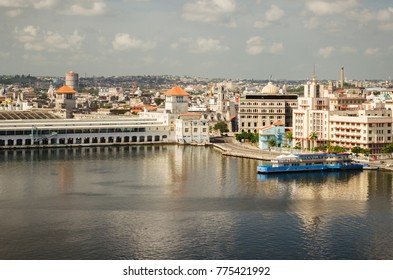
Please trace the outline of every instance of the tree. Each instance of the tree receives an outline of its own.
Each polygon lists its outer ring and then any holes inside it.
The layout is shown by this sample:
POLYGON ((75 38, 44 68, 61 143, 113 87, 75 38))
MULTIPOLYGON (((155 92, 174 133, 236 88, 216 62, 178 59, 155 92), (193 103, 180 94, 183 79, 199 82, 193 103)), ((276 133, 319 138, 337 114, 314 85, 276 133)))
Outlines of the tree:
POLYGON ((251 143, 255 143, 259 141, 259 133, 255 133, 247 132, 243 131, 242 133, 238 134, 236 134, 236 140, 240 142, 241 141, 244 139, 248 139, 251 143))
POLYGON ((369 156, 371 154, 371 150, 369 149, 363 149, 362 153, 366 156, 369 156))
POLYGON ((217 122, 214 126, 213 129, 215 130, 219 130, 221 134, 227 132, 229 132, 228 126, 226 122, 220 121, 221 122, 217 122))
POLYGON ((268 143, 269 145, 269 147, 275 147, 276 145, 277 144, 275 139, 270 139, 268 143))
POLYGON ((289 131, 286 133, 286 137, 288 146, 291 146, 292 145, 293 135, 292 131, 289 131))
POLYGON ((315 145, 318 139, 318 135, 317 132, 314 131, 310 133, 309 138, 310 140, 314 142, 314 143, 313 147, 317 146, 315 145))
POLYGON ((361 147, 357 146, 356 146, 352 148, 351 151, 353 153, 356 155, 358 155, 358 154, 363 152, 363 149, 361 147))
POLYGON ((154 101, 157 106, 158 106, 162 103, 162 99, 160 98, 155 98, 154 101))
POLYGON ((336 146, 328 145, 327 147, 327 151, 331 153, 339 153, 346 152, 346 149, 340 146, 336 146))
POLYGON ((393 143, 389 144, 383 148, 382 147, 382 152, 385 153, 393 153, 393 143))

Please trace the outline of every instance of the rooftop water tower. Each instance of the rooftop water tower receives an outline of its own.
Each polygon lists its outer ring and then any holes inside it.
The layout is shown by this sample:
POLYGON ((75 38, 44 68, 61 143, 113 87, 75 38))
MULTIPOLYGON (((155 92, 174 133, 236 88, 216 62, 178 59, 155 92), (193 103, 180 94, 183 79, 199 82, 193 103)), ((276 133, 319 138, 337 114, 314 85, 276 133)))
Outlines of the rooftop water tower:
POLYGON ((78 90, 78 85, 79 77, 78 73, 76 73, 72 71, 71 71, 67 73, 66 74, 65 81, 65 85, 75 90, 78 90))

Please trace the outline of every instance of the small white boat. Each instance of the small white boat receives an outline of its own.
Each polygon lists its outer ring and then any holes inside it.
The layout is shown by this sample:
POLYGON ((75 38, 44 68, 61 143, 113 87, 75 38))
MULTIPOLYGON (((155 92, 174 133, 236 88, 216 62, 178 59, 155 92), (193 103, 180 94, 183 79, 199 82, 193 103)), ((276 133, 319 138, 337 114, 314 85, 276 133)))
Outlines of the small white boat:
POLYGON ((370 166, 369 164, 365 163, 366 164, 361 164, 363 165, 363 169, 366 170, 376 170, 380 168, 377 166, 370 166))

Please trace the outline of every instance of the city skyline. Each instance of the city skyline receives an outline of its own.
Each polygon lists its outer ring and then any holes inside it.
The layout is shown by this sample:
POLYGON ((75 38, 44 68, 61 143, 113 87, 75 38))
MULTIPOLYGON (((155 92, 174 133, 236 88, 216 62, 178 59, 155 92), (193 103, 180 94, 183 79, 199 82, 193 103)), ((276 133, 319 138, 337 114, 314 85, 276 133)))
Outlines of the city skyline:
POLYGON ((301 0, 297 1, 281 0, 208 0, 190 1, 118 0, 114 1, 94 0, 70 1, 50 0, 0 0, 1 16, 5 22, 0 29, 2 41, 0 48, 0 74, 21 74, 62 76, 71 70, 87 76, 160 75, 182 75, 211 78, 288 79, 308 79, 312 75, 314 64, 318 78, 338 80, 340 76, 340 68, 344 66, 347 79, 390 79, 393 74, 388 62, 393 56, 393 42, 390 35, 393 31, 393 5, 390 1, 348 0, 301 0))

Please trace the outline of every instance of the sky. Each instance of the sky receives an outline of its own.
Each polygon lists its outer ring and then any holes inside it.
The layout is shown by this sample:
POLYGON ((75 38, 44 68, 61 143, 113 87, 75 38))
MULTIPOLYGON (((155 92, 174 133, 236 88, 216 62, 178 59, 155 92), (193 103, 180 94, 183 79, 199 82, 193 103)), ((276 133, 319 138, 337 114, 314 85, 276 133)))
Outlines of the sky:
POLYGON ((194 77, 238 79, 287 79, 292 80, 309 79, 315 69, 318 79, 337 80, 340 76, 340 68, 344 66, 346 79, 393 79, 393 1, 387 0, 191 0, 0 0, 0 75, 29 74, 35 76, 64 76, 67 71, 77 72, 81 77, 143 75, 184 75, 194 77))

